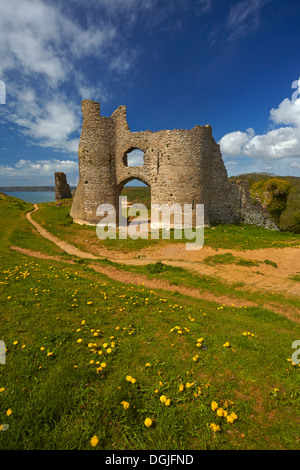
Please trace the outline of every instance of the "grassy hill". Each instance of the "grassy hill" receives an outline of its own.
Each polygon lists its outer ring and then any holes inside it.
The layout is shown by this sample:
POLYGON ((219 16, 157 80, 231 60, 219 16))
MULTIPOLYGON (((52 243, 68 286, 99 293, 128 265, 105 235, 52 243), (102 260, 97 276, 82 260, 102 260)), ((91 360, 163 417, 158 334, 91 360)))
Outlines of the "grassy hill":
POLYGON ((241 179, 248 180, 252 197, 259 200, 268 211, 274 221, 279 226, 280 230, 300 233, 300 177, 295 177, 289 176, 283 177, 265 173, 252 173, 250 174, 244 174, 230 178, 230 181, 235 181, 241 179))
MULTIPOLYGON (((182 295, 177 292, 159 290, 115 281, 93 270, 89 262, 65 255, 54 245, 39 235, 24 216, 32 208, 31 204, 0 194, 0 216, 3 229, 0 233, 0 338, 6 345, 6 365, 0 364, 0 446, 1 450, 78 450, 83 449, 130 450, 153 449, 160 450, 299 449, 298 428, 299 404, 299 366, 291 364, 292 344, 299 335, 299 325, 261 304, 254 306, 224 306, 221 297, 219 303, 182 295), (12 244, 37 250, 45 256, 38 259, 8 249, 12 244)), ((67 208, 44 203, 44 217, 47 209, 60 212, 60 236, 68 226, 67 208)), ((223 284, 223 294, 232 295, 232 286, 223 284)), ((280 305, 288 309, 289 298, 281 296, 280 305)), ((181 270, 177 277, 182 285, 185 281, 185 271, 181 270)), ((201 286, 201 277, 192 276, 194 285, 201 286)), ((167 268, 161 275, 168 276, 167 268)))

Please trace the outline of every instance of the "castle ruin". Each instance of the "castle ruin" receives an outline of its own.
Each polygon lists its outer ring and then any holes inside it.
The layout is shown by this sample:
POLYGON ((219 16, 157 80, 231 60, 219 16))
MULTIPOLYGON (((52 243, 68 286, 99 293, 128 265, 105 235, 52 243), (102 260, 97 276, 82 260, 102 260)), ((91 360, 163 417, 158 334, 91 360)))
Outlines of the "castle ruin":
POLYGON ((70 188, 70 186, 68 185, 65 173, 61 172, 55 172, 55 201, 58 201, 62 199, 71 198, 72 196, 70 188))
POLYGON ((75 194, 70 214, 75 222, 93 224, 97 224, 100 219, 96 214, 97 208, 100 204, 112 204, 118 213, 119 209, 119 196, 125 184, 134 179, 140 180, 151 188, 151 204, 178 204, 183 208, 183 204, 191 204, 192 210, 196 211, 196 204, 204 204, 204 221, 206 225, 222 223, 233 223, 247 221, 272 228, 268 215, 264 213, 259 203, 252 204, 248 186, 244 182, 230 183, 220 150, 212 135, 212 128, 208 125, 197 125, 190 130, 180 129, 170 130, 131 132, 126 119, 126 106, 119 106, 110 117, 100 116, 100 103, 90 100, 83 100, 82 105, 83 121, 78 153, 79 161, 79 182, 75 194), (138 167, 128 166, 127 154, 136 148, 144 153, 144 163, 138 167))

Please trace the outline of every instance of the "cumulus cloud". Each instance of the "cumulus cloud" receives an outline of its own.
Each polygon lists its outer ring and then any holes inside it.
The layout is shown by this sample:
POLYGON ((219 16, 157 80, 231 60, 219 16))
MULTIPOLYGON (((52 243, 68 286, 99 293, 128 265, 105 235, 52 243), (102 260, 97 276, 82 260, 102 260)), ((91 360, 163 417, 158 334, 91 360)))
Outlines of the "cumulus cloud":
POLYGON ((78 163, 71 160, 60 160, 56 159, 48 160, 39 160, 33 161, 21 159, 12 166, 0 165, 0 185, 5 186, 8 179, 14 184, 27 180, 31 184, 45 184, 49 184, 50 178, 53 179, 53 185, 54 183, 54 173, 57 172, 74 173, 78 171, 78 163))
MULTIPOLYGON (((273 161, 284 162, 294 168, 298 168, 300 163, 300 81, 297 81, 297 90, 293 94, 292 99, 286 98, 281 102, 277 108, 272 108, 270 112, 271 127, 274 127, 264 134, 256 135, 252 128, 245 131, 236 131, 229 133, 222 137, 219 143, 222 152, 226 158, 244 156, 250 157, 259 161, 273 161), (294 161, 296 159, 299 163, 294 161)), ((295 81, 292 86, 295 88, 295 81)))
POLYGON ((97 55, 109 45, 116 35, 115 29, 109 24, 94 25, 85 29, 79 24, 64 15, 57 5, 48 4, 40 0, 2 0, 0 4, 0 50, 2 59, 0 65, 0 75, 4 75, 7 70, 19 70, 24 75, 38 78, 42 76, 50 86, 57 86, 60 82, 65 81, 73 70, 72 59, 88 55, 97 55))
MULTIPOLYGON (((100 19, 92 24, 88 21, 84 26, 70 14, 66 14, 59 3, 54 4, 43 0, 1 0, 0 5, 0 77, 4 79, 6 86, 6 105, 2 115, 2 123, 11 123, 15 125, 16 131, 22 134, 30 143, 65 153, 76 158, 80 134, 81 120, 80 99, 105 99, 105 88, 101 83, 101 77, 96 83, 91 83, 91 77, 83 69, 78 73, 79 61, 96 58, 113 69, 114 73, 119 72, 121 66, 120 55, 116 49, 116 29, 109 21, 105 22, 100 19)), ((133 56, 126 56, 123 66, 129 70, 133 56)))

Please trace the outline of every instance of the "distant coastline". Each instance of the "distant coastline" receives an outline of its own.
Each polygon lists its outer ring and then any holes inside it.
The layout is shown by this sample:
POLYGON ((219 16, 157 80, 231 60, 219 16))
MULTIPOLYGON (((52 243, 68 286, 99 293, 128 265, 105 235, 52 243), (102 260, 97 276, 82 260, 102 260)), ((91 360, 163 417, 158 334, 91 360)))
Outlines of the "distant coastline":
MULTIPOLYGON (((7 187, 0 187, 0 192, 49 192, 54 192, 56 187, 52 186, 9 186, 7 187)), ((77 189, 72 187, 71 187, 70 189, 77 189)))

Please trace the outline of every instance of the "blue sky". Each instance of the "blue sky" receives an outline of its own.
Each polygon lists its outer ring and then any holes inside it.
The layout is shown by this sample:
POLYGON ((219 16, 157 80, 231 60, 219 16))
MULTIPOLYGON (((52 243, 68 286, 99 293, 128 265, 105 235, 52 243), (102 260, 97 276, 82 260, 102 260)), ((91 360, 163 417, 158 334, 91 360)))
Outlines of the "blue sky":
POLYGON ((101 114, 108 116, 120 105, 126 105, 129 126, 132 131, 184 128, 189 129, 198 124, 212 126, 214 139, 220 144, 223 157, 229 176, 256 171, 285 175, 300 176, 300 27, 300 0, 67 0, 0 0, 0 79, 6 86, 5 102, 0 90, 0 186, 19 185, 54 185, 54 171, 65 171, 70 185, 76 185, 78 180, 78 166, 77 151, 81 128, 81 99, 100 101, 101 114))

